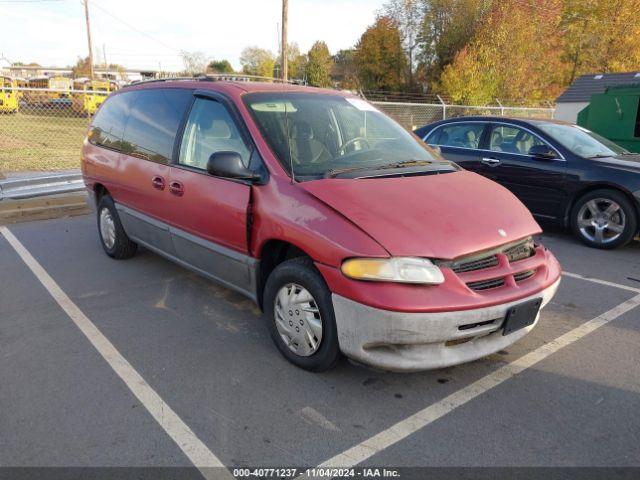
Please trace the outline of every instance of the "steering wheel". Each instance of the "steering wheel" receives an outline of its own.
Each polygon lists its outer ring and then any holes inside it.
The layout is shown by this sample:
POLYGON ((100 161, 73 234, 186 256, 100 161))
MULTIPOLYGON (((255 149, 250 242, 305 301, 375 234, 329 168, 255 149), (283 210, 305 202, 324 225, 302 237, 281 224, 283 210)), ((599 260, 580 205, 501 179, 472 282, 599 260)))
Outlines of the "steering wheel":
POLYGON ((356 137, 352 139, 343 144, 338 150, 339 155, 343 156, 346 152, 347 148, 359 142, 362 144, 362 143, 366 144, 367 148, 367 149, 371 149, 371 145, 365 137, 356 137))

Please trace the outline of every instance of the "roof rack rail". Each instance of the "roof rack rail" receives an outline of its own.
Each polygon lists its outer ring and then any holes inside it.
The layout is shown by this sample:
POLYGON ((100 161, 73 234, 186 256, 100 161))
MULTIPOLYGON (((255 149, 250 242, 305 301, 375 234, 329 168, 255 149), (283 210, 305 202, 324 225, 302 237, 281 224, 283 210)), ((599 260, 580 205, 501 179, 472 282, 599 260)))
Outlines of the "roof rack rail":
POLYGON ((150 83, 174 81, 240 81, 249 82, 253 81, 257 82, 262 81, 266 81, 276 83, 282 83, 302 85, 307 83, 302 80, 284 80, 280 78, 243 74, 237 74, 211 74, 189 77, 170 77, 136 81, 131 83, 124 87, 150 83))

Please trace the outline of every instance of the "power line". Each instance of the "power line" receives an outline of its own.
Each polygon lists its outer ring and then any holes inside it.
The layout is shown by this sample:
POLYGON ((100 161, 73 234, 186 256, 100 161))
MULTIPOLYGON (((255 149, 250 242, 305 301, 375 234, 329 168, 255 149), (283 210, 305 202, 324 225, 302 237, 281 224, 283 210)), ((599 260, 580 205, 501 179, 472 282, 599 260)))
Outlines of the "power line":
POLYGON ((149 34, 141 30, 115 15, 104 8, 95 2, 93 2, 92 5, 111 17, 139 34, 144 36, 173 51, 180 52, 180 50, 174 47, 169 45, 149 34))

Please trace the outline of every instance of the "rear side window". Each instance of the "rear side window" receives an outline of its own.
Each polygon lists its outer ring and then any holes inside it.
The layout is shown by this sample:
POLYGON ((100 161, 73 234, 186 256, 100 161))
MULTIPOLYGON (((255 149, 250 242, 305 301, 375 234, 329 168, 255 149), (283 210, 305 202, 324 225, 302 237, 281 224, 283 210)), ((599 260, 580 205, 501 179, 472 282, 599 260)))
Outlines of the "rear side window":
POLYGON ((481 137, 485 124, 481 123, 457 123, 441 127, 427 137, 426 141, 428 144, 455 147, 478 149, 481 137))
POLYGON ((138 91, 136 99, 132 106, 124 133, 123 144, 123 153, 140 158, 160 163, 169 163, 172 156, 173 147, 178 128, 192 97, 192 91, 183 89, 153 89, 138 91))
POLYGON ((131 104, 135 101, 136 92, 126 92, 111 97, 106 100, 94 117, 90 131, 88 136, 90 143, 107 148, 118 150, 122 149, 122 139, 131 104))
POLYGON ((493 151, 519 154, 524 155, 528 155, 531 147, 539 145, 547 145, 541 140, 527 131, 514 126, 494 125, 490 136, 489 149, 493 151))

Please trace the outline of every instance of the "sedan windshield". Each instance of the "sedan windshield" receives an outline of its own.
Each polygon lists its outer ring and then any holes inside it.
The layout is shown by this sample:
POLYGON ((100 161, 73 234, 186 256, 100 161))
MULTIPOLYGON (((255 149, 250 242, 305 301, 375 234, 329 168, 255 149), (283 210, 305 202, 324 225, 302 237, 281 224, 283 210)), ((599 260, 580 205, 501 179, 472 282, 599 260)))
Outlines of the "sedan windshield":
POLYGON ((245 101, 260 129, 263 136, 286 170, 290 172, 292 166, 296 179, 313 179, 353 170, 393 169, 408 166, 439 164, 450 166, 408 132, 370 104, 358 98, 349 98, 337 95, 283 92, 279 93, 258 93, 246 95, 245 101))
POLYGON ((571 125, 551 123, 540 123, 537 127, 575 154, 587 158, 611 157, 628 152, 623 148, 595 133, 576 125, 571 125))

